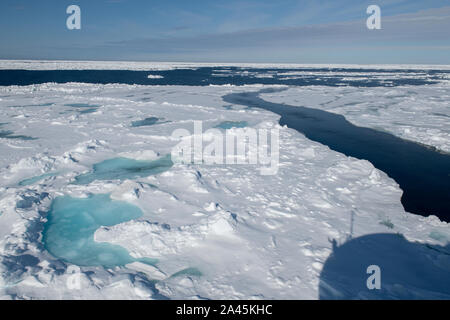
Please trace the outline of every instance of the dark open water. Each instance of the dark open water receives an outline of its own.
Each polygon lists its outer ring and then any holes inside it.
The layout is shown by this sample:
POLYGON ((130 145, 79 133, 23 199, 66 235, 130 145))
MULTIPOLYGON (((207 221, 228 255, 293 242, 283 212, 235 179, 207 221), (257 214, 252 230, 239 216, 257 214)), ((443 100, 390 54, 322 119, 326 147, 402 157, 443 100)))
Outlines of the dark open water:
POLYGON ((437 152, 430 148, 402 139, 390 134, 372 129, 356 126, 347 121, 343 116, 316 109, 273 103, 265 101, 259 97, 259 92, 229 94, 223 97, 225 102, 266 109, 281 115, 280 124, 297 130, 310 139, 328 146, 334 150, 356 158, 369 160, 375 167, 385 172, 398 183, 404 192, 401 201, 406 211, 426 216, 431 214, 435 214, 445 221, 450 221, 450 155, 437 152))

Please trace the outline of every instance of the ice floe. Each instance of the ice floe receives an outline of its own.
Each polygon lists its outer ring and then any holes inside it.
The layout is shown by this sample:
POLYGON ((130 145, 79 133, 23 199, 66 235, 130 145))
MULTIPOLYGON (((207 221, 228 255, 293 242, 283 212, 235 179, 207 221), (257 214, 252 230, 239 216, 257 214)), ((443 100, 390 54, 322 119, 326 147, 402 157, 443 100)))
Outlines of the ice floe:
POLYGON ((359 126, 372 128, 386 131, 403 138, 430 146, 446 152, 450 152, 450 87, 448 82, 424 86, 382 87, 367 88, 345 87, 327 87, 317 86, 293 88, 280 92, 266 93, 260 96, 267 101, 314 108, 344 115, 347 120, 359 126))
MULTIPOLYGON (((399 268, 418 268, 425 263, 436 264, 426 270, 448 270, 449 260, 445 247, 450 240, 450 225, 432 216, 427 218, 406 213, 400 202, 402 192, 394 181, 367 161, 347 157, 307 138, 298 132, 278 125, 278 116, 268 111, 227 104, 220 99, 224 94, 260 89, 262 85, 248 86, 207 86, 203 87, 73 84, 75 83, 4 87, 0 89, 6 96, 0 102, 1 120, 8 123, 5 130, 32 136, 37 140, 0 141, 0 298, 107 299, 211 298, 220 299, 315 299, 321 297, 323 286, 346 293, 342 283, 330 284, 326 275, 333 275, 332 253, 346 252, 356 238, 377 234, 402 234, 406 242, 415 243, 407 249, 420 251, 419 258, 409 257, 399 268), (192 130, 194 121, 202 121, 206 129, 237 119, 252 128, 278 128, 280 132, 280 166, 276 175, 263 176, 256 165, 173 164, 158 172, 141 170, 169 153, 178 141, 170 136, 178 128, 192 130), (70 245, 72 251, 52 241, 56 248, 49 248, 49 224, 54 223, 58 207, 77 205, 71 210, 63 210, 60 220, 68 213, 74 214, 68 220, 82 217, 88 221, 100 214, 116 212, 111 203, 120 203, 118 214, 137 213, 111 222, 99 220, 85 230, 92 238, 88 244, 94 248, 101 244, 123 249, 122 253, 131 258, 115 263, 110 255, 100 255, 106 262, 79 261, 86 243, 80 238, 70 245), (155 117, 169 121, 163 125, 131 127, 132 120, 155 117), (95 113, 81 114, 64 105, 74 103, 100 106, 95 113), (42 104, 38 107, 11 108, 7 106, 42 104), (72 183, 80 176, 86 177, 82 184, 72 183), (89 202, 100 196, 104 201, 89 202), (151 101, 141 100, 151 95, 151 101)), ((405 118, 403 112, 418 112, 425 127, 431 123, 430 112, 446 114, 445 101, 439 100, 446 88, 431 86, 424 88, 310 88, 292 89, 263 98, 324 108, 358 102, 357 116, 351 118, 351 107, 346 111, 350 121, 358 121, 371 112, 383 113, 381 106, 396 97, 411 91, 419 94, 407 94, 416 99, 409 109, 395 113, 413 132, 422 126, 405 118), (422 93, 436 105, 433 111, 421 107, 422 93), (373 95, 380 96, 379 109, 369 111, 373 95)), ((363 124, 389 123, 385 130, 398 130, 393 121, 378 120, 378 114, 363 124)), ((433 129, 444 132, 446 117, 436 116, 433 129)), ((422 282, 413 282, 415 293, 426 296, 429 288, 421 288, 422 282)), ((396 295, 396 286, 386 288, 389 294, 396 295)), ((448 298, 450 294, 443 289, 437 296, 448 298)), ((69 226, 75 237, 81 234, 69 226)), ((347 278, 360 281, 345 272, 347 278)))

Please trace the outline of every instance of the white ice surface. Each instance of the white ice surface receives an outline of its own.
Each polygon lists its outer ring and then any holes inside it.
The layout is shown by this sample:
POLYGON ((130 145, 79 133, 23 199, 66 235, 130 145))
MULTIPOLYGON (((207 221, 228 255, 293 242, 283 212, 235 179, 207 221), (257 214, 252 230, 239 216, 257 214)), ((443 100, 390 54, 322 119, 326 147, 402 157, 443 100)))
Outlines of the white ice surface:
POLYGON ((148 62, 126 61, 82 61, 34 60, 0 60, 0 69, 45 70, 134 70, 138 71, 142 70, 149 71, 181 69, 188 68, 211 67, 230 67, 234 66, 248 68, 276 68, 280 69, 303 68, 340 68, 363 69, 403 69, 401 70, 412 69, 428 70, 432 69, 445 70, 450 69, 450 65, 434 65, 390 64, 376 64, 372 65, 368 64, 286 64, 260 63, 204 63, 182 62, 148 62))
MULTIPOLYGON (((72 84, 44 84, 22 87, 0 87, 0 104, 1 122, 8 123, 0 129, 39 138, 31 141, 0 139, 0 298, 64 298, 149 299, 155 292, 171 298, 260 299, 317 299, 320 272, 332 249, 332 238, 342 244, 350 235, 351 210, 355 212, 352 237, 382 232, 401 233, 410 241, 444 245, 450 241, 450 226, 434 217, 426 218, 405 213, 400 203, 401 191, 395 182, 368 162, 347 157, 308 139, 298 132, 278 125, 278 115, 262 110, 246 110, 238 105, 228 109, 220 97, 226 93, 257 90, 262 86, 217 86, 203 87, 72 84), (176 165, 163 174, 133 181, 96 181, 86 186, 69 184, 76 175, 90 170, 93 163, 121 155, 141 159, 149 159, 169 153, 176 141, 169 136, 177 128, 193 129, 192 120, 203 120, 204 127, 213 127, 222 121, 246 121, 254 128, 280 128, 280 167, 277 175, 261 176, 258 166, 242 165, 176 165), (113 197, 138 205, 145 212, 141 219, 97 230, 95 239, 122 245, 135 257, 158 258, 155 268, 136 265, 108 270, 95 267, 82 267, 81 290, 67 288, 67 265, 54 258, 43 249, 40 236, 45 219, 43 214, 57 195, 83 197, 89 193, 111 193, 113 197), (24 210, 15 207, 23 195, 38 196, 46 191, 50 196, 24 210), (152 116, 163 119, 164 123, 146 127, 132 128, 131 122, 152 116), (59 173, 26 187, 17 186, 19 181, 48 172, 59 173), (75 109, 64 104, 82 103, 100 106, 96 112, 81 114, 75 109), (186 269, 199 271, 202 276, 183 273, 172 276, 186 269), (154 287, 148 285, 148 278, 157 280, 154 287)), ((360 96, 352 89, 326 89, 329 96, 324 102, 336 99, 336 94, 363 100, 365 95, 379 92, 362 89, 360 96)))
POLYGON ((368 127, 389 132, 399 137, 434 147, 442 151, 450 152, 450 82, 444 81, 438 84, 423 86, 380 87, 368 88, 344 87, 324 87, 320 86, 296 87, 280 92, 261 94, 262 98, 268 101, 296 106, 304 106, 323 110, 343 115, 349 121, 358 126, 368 127))

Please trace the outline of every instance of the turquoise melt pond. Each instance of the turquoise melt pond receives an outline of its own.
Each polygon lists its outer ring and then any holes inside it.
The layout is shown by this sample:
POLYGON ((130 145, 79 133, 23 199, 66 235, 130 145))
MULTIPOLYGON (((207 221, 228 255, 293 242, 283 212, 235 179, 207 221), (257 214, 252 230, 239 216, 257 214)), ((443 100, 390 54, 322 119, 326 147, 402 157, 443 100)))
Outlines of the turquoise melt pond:
POLYGON ((248 126, 248 123, 245 121, 224 121, 217 125, 215 128, 218 128, 227 130, 233 128, 243 128, 248 126))
POLYGON ((73 198, 69 196, 56 197, 51 206, 43 232, 43 242, 46 249, 54 256, 67 262, 81 266, 99 266, 108 267, 123 266, 129 263, 138 261, 150 264, 157 261, 149 258, 139 259, 132 258, 126 249, 120 246, 107 243, 103 243, 94 241, 94 232, 102 226, 111 226, 141 217, 142 212, 138 207, 125 202, 112 200, 108 194, 91 195, 87 198, 73 198))
POLYGON ((96 180, 115 180, 134 179, 148 176, 164 172, 173 166, 170 155, 151 161, 136 160, 127 158, 119 158, 109 159, 94 165, 91 172, 77 176, 75 180, 74 184, 88 184, 96 180))

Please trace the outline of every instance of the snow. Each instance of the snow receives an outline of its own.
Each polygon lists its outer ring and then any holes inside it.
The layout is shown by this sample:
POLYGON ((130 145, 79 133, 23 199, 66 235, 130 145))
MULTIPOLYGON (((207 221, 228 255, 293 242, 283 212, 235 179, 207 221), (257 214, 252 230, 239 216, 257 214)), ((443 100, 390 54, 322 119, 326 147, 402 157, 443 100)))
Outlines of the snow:
MULTIPOLYGON (((202 87, 74 84, 76 83, 0 87, 2 130, 11 130, 15 135, 30 135, 37 140, 0 139, 0 298, 93 299, 205 298, 218 299, 319 299, 321 273, 335 247, 362 236, 386 233, 403 235, 407 242, 425 252, 418 261, 411 257, 396 267, 402 270, 418 268, 425 263, 438 263, 439 270, 448 271, 449 255, 437 253, 418 243, 441 248, 450 241, 450 225, 432 216, 427 218, 406 213, 400 203, 401 191, 395 182, 367 161, 347 157, 307 138, 298 132, 278 125, 278 116, 267 111, 227 105, 220 98, 227 93, 259 90, 261 86, 216 86, 202 87), (175 164, 164 172, 128 177, 120 175, 103 180, 90 179, 87 184, 73 184, 76 176, 93 172, 93 165, 119 157, 147 162, 166 156, 179 141, 170 136, 175 129, 183 128, 193 131, 193 120, 201 120, 205 131, 227 121, 239 121, 251 128, 280 129, 280 166, 277 175, 261 175, 257 165, 175 164), (121 267, 81 266, 78 273, 71 272, 71 264, 51 255, 43 246, 42 233, 51 205, 56 198, 63 196, 75 199, 108 194, 116 201, 125 202, 140 209, 142 216, 133 220, 95 229, 94 240, 124 247, 134 259, 158 259, 151 265, 139 261, 121 267), (132 123, 153 116, 167 121, 149 126, 133 127, 132 123), (83 114, 67 104, 98 105, 96 112, 83 114), (80 289, 67 284, 76 279, 80 289), (27 205, 17 205, 25 199, 27 205)), ((416 140, 420 140, 419 130, 436 130, 443 141, 435 144, 444 150, 449 143, 446 116, 431 116, 431 112, 447 114, 447 87, 433 85, 425 87, 377 88, 334 88, 308 87, 264 95, 265 99, 346 112, 352 122, 381 126, 400 135, 399 126, 393 122, 400 120, 408 126, 416 140), (364 117, 375 96, 379 97, 378 106, 387 105, 396 120, 388 119, 380 108, 364 117), (352 101, 358 102, 353 119, 351 109, 342 106, 352 101), (412 96, 408 101, 408 110, 396 96, 412 96), (406 116, 407 112, 416 112, 417 123, 406 116), (433 110, 422 106, 426 99, 432 102, 433 110)), ((414 288, 419 296, 428 292, 419 286, 414 288)), ((448 291, 441 291, 438 296, 449 298, 448 291)), ((394 297, 397 291, 387 288, 394 297)))
POLYGON ((366 64, 289 64, 255 63, 202 63, 180 62, 159 62, 115 61, 76 61, 38 60, 0 60, 0 70, 73 70, 123 70, 146 71, 158 71, 178 69, 194 69, 202 67, 231 67, 254 68, 275 68, 279 69, 304 68, 340 68, 363 69, 398 69, 403 70, 410 69, 431 70, 429 69, 449 70, 450 66, 446 65, 429 65, 381 64, 374 65, 366 64))
POLYGON ((282 92, 267 93, 260 95, 264 100, 279 103, 283 103, 294 106, 304 106, 323 110, 343 115, 349 121, 358 126, 368 127, 389 132, 399 137, 434 147, 445 152, 450 152, 450 83, 445 81, 437 84, 422 86, 380 87, 362 89, 353 87, 326 87, 318 86, 290 88, 282 92))

